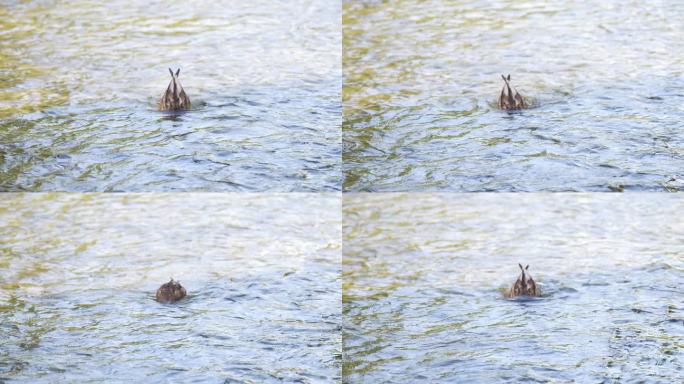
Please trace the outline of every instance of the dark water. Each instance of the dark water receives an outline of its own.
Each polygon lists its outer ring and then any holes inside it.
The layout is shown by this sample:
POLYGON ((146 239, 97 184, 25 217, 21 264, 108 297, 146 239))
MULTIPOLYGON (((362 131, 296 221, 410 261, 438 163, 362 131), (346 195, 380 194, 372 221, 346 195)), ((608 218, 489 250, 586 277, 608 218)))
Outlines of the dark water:
POLYGON ((539 382, 629 383, 634 382, 665 383, 681 382, 684 369, 684 222, 679 213, 684 207, 684 199, 669 195, 553 194, 361 194, 344 196, 343 277, 344 348, 343 381, 357 383, 456 382, 460 383, 539 382), (517 279, 519 262, 530 265, 531 274, 541 286, 543 298, 507 301, 501 293, 517 279))
POLYGON ((181 2, 153 1, 42 1, 6 2, 0 9, 0 191, 188 191, 332 191, 341 189, 340 108, 341 77, 340 4, 334 1, 181 2), (170 81, 167 67, 181 68, 180 79, 194 106, 190 112, 177 116, 156 112, 156 103, 170 81))
POLYGON ((344 58, 343 123, 345 189, 353 191, 667 191, 684 189, 684 34, 684 4, 675 2, 545 2, 539 1, 497 2, 425 1, 408 0, 388 2, 348 2, 344 4, 344 58), (538 107, 511 114, 498 110, 494 104, 503 84, 500 75, 511 73, 514 86, 538 107))
POLYGON ((318 383, 339 381, 341 361, 340 238, 341 214, 339 196, 322 194, 310 195, 132 194, 10 194, 0 200, 0 314, 0 381, 36 383, 99 382, 318 383), (172 276, 186 286, 189 296, 175 304, 158 304, 154 299, 154 291, 172 276))

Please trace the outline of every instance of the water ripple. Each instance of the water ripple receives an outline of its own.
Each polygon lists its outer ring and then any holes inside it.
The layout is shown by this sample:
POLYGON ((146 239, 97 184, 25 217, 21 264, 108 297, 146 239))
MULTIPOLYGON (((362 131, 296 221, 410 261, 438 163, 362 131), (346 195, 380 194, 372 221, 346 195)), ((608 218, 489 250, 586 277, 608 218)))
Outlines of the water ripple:
POLYGON ((633 381, 672 382, 681 377, 684 312, 680 299, 684 292, 683 223, 677 215, 684 202, 677 196, 662 194, 646 199, 636 194, 379 194, 352 194, 344 196, 343 273, 344 349, 343 382, 354 383, 458 382, 602 382, 633 381), (506 300, 501 293, 517 279, 517 262, 530 263, 533 276, 542 285, 542 298, 506 300))
POLYGON ((145 382, 332 382, 339 380, 341 361, 340 245, 339 230, 341 223, 339 198, 331 194, 244 195, 246 194, 6 194, 0 202, 0 256, 0 379, 35 383, 100 381, 145 382), (171 276, 181 281, 189 295, 174 305, 154 302, 154 291, 171 276))
POLYGON ((598 6, 589 3, 507 2, 449 2, 408 0, 397 2, 349 2, 344 4, 344 59, 343 123, 345 190, 358 191, 670 191, 684 189, 684 142, 681 134, 684 117, 684 68, 681 18, 671 16, 684 14, 684 6, 611 2, 598 6), (510 73, 518 90, 534 100, 535 108, 511 113, 498 110, 493 102, 501 89, 500 74, 510 73))
POLYGON ((77 0, 60 3, 60 7, 46 7, 43 1, 29 1, 0 7, 3 35, 2 74, 0 84, 0 191, 302 191, 335 191, 341 188, 340 156, 341 84, 339 7, 325 1, 282 2, 266 0, 255 3, 214 2, 202 4, 183 3, 170 7, 163 1, 143 2, 115 1, 106 3, 77 0), (168 83, 167 67, 182 68, 180 79, 194 105, 192 110, 179 116, 157 112, 155 104, 168 83))

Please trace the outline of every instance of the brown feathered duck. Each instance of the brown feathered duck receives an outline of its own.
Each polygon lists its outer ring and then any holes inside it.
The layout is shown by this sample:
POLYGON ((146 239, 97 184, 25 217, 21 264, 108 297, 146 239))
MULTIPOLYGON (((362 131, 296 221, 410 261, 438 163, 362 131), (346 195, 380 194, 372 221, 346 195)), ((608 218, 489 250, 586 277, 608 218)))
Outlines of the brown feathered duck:
POLYGON ((511 298, 521 296, 526 296, 537 297, 541 296, 541 289, 529 274, 528 270, 529 268, 529 264, 524 268, 520 263, 521 274, 509 290, 505 294, 506 297, 511 298))
POLYGON ((528 107, 528 105, 523 98, 514 87, 512 90, 509 82, 511 78, 510 74, 506 77, 501 75, 505 83, 500 94, 498 102, 499 108, 505 110, 518 110, 523 109, 528 107))
POLYGON ((159 111, 181 111, 190 109, 191 105, 190 99, 185 92, 178 79, 180 68, 175 73, 169 68, 170 73, 172 78, 164 94, 158 104, 159 111))
POLYGON ((172 277, 171 280, 163 285, 157 290, 156 295, 156 300, 161 303, 168 303, 175 302, 185 297, 187 293, 185 288, 178 281, 174 281, 172 277))

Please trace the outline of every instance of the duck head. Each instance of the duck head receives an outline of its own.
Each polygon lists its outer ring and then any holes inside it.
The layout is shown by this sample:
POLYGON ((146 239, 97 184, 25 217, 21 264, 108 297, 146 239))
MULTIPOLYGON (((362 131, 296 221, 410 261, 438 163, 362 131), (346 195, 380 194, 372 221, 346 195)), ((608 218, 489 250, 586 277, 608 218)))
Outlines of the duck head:
POLYGON ((178 301, 186 296, 186 290, 178 281, 174 281, 171 277, 170 281, 164 284, 157 290, 156 295, 156 300, 161 303, 168 303, 178 301))
POLYGON ((541 296, 541 290, 531 276, 528 271, 529 265, 523 268, 522 264, 518 264, 521 270, 521 274, 513 285, 510 289, 507 294, 508 297, 525 296, 529 296, 536 297, 541 296))
POLYGON ((518 92, 515 88, 512 89, 510 85, 510 78, 511 80, 510 74, 507 76, 501 75, 505 83, 500 94, 498 102, 499 108, 505 110, 517 110, 525 108, 528 106, 524 99, 518 92))
POLYGON ((187 110, 192 106, 189 98, 186 94, 178 79, 180 68, 174 73, 169 67, 169 71, 172 78, 166 90, 158 104, 160 111, 174 111, 187 110))

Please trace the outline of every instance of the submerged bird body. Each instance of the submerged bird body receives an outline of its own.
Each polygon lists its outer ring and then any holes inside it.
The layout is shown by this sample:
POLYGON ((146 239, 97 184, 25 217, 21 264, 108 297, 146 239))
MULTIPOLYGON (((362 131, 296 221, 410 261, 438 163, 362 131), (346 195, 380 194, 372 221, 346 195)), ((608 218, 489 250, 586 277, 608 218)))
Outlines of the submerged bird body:
POLYGON ((510 79, 510 74, 506 77, 502 75, 502 79, 503 79, 505 83, 500 94, 498 102, 499 108, 505 110, 517 110, 527 108, 528 106, 524 99, 518 92, 515 88, 511 89, 511 87, 509 83, 510 79))
POLYGON ((168 68, 172 78, 164 94, 158 104, 159 111, 174 111, 187 110, 192 106, 189 98, 186 94, 178 79, 180 69, 178 69, 174 75, 172 70, 168 68))
POLYGON ((540 288, 529 274, 529 272, 526 273, 529 267, 529 264, 524 268, 520 263, 521 274, 513 285, 506 293, 506 297, 510 298, 520 296, 529 296, 536 297, 541 296, 541 290, 540 288))
POLYGON ((180 282, 174 281, 171 277, 171 280, 163 285, 157 290, 156 295, 156 300, 161 303, 166 303, 178 301, 186 296, 186 292, 185 288, 181 286, 180 282))

